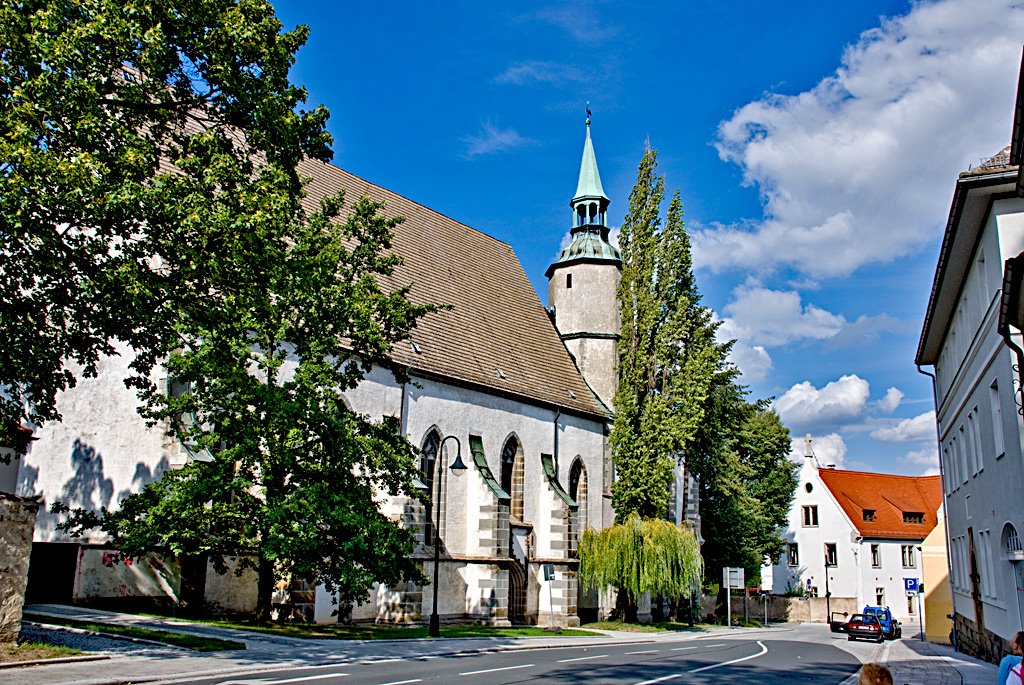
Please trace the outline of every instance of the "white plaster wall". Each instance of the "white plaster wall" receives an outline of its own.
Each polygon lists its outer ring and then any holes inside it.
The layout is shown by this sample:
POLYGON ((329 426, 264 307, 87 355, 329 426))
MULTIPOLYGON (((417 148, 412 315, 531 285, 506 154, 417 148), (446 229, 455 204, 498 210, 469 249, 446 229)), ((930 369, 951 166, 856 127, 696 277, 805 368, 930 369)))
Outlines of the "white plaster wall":
POLYGON ((549 283, 549 305, 555 307, 555 324, 561 334, 579 332, 599 332, 618 333, 620 324, 617 296, 617 289, 621 276, 620 269, 613 264, 583 263, 555 268, 549 283), (573 288, 565 288, 567 274, 572 274, 573 288))
POLYGON ((924 542, 920 540, 900 540, 866 539, 861 543, 862 585, 860 589, 860 598, 859 607, 876 604, 876 588, 884 588, 884 603, 889 606, 894 616, 904 623, 914 624, 918 623, 917 604, 915 598, 913 614, 909 611, 904 583, 904 578, 916 578, 921 584, 923 575, 921 555, 917 548, 924 542), (903 568, 902 548, 905 544, 913 547, 914 567, 903 568), (872 567, 871 544, 879 544, 880 567, 872 567))
POLYGON ((1002 529, 1008 521, 1024 534, 1024 508, 1020 505, 1024 484, 1024 462, 1022 458, 1022 426, 1013 395, 1016 374, 1012 371, 1013 356, 996 331, 1003 261, 1024 250, 1024 199, 1007 199, 994 201, 958 304, 958 312, 947 331, 936 367, 939 435, 952 570, 951 579, 955 612, 976 621, 969 574, 968 528, 973 534, 981 578, 985 627, 1007 639, 1022 628, 1022 596, 1014 577, 1014 564, 1007 560, 1000 544, 1002 529), (962 439, 960 428, 968 425, 973 412, 982 450, 977 454, 974 441, 962 439), (992 383, 998 385, 998 415, 993 410, 992 383), (996 432, 1002 430, 1003 453, 999 451, 996 432), (975 468, 974 457, 980 457, 980 470, 975 468), (987 307, 982 305, 986 293, 990 295, 987 307))
POLYGON ((819 476, 813 459, 805 458, 799 476, 799 482, 789 514, 787 527, 782 533, 784 540, 799 544, 799 566, 790 567, 785 551, 773 568, 772 586, 776 594, 784 593, 788 585, 807 587, 806 581, 810 578, 812 586, 817 587, 818 595, 823 598, 826 591, 824 557, 826 543, 836 543, 837 566, 829 568, 828 585, 833 597, 856 597, 859 604, 862 599, 859 595, 859 547, 854 528, 819 476), (802 508, 806 505, 816 505, 818 509, 818 527, 804 527, 802 523, 802 508), (807 492, 806 484, 811 484, 811 492, 807 492))
MULTIPOLYGON (((49 513, 49 506, 58 500, 72 507, 117 509, 122 499, 160 477, 165 470, 180 462, 183 454, 177 444, 166 437, 161 427, 149 427, 136 410, 141 405, 134 392, 123 385, 131 358, 129 349, 120 345, 118 356, 100 358, 96 378, 79 377, 77 387, 58 394, 58 407, 64 419, 60 422, 50 422, 35 431, 36 440, 22 461, 18 476, 17 493, 23 496, 43 495, 44 503, 39 512, 34 540, 38 542, 66 541, 71 539, 54 529, 59 518, 49 513)), ((105 540, 101 534, 95 533, 90 537, 93 542, 105 540)))
POLYGON ((82 546, 79 551, 78 565, 73 594, 76 599, 147 597, 166 598, 176 601, 180 590, 180 569, 175 559, 166 559, 156 554, 149 554, 137 559, 119 559, 115 550, 82 546))

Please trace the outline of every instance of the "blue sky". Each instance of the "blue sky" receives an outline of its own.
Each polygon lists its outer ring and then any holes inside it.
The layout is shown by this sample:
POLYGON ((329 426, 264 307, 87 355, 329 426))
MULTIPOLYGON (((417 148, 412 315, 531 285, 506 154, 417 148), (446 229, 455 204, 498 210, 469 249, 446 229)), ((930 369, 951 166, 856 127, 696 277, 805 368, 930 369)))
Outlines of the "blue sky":
POLYGON ((705 302, 723 319, 722 333, 738 340, 733 355, 754 398, 769 396, 796 438, 810 431, 819 460, 848 468, 911 474, 937 472, 931 385, 912 363, 956 174, 1008 145, 1024 28, 1024 5, 1006 0, 809 2, 332 3, 281 0, 277 12, 287 27, 308 24, 312 32, 292 75, 309 89, 311 102, 328 106, 337 165, 511 244, 545 304, 545 269, 557 254, 569 227, 568 201, 575 189, 583 140, 586 101, 594 112, 592 132, 613 228, 620 224, 646 139, 657 149, 667 188, 681 190, 705 302))

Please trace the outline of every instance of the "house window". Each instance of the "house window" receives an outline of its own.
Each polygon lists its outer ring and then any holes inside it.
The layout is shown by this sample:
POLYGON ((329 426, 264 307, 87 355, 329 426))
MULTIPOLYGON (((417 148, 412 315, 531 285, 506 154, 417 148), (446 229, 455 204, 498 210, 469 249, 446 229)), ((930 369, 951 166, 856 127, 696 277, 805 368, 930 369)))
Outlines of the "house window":
POLYGON ((423 481, 426 486, 427 501, 423 503, 424 511, 424 545, 434 544, 434 509, 435 485, 434 480, 436 463, 441 440, 438 431, 431 431, 423 443, 421 450, 421 460, 420 464, 423 481))
POLYGON ((799 553, 798 544, 794 543, 787 544, 787 554, 788 566, 799 566, 799 553))
POLYGON ((880 553, 880 544, 871 544, 870 547, 871 557, 871 561, 872 567, 877 568, 881 566, 880 553))
POLYGON ((993 381, 990 387, 989 395, 992 427, 993 425, 994 452, 997 459, 1001 457, 1005 454, 1001 408, 999 393, 999 389, 997 381, 993 381))
POLYGON ((572 287, 572 275, 573 274, 570 273, 566 274, 566 289, 571 289, 572 287))
POLYGON ((874 522, 875 518, 876 511, 872 509, 863 509, 862 512, 862 517, 864 522, 874 522))
POLYGON ((809 586, 807 590, 807 596, 812 597, 818 597, 818 590, 817 586, 809 586))
POLYGON ((914 547, 913 545, 901 545, 902 562, 903 568, 916 568, 916 561, 914 547))
POLYGON ((921 512, 903 512, 903 520, 904 524, 924 525, 924 514, 921 512))
POLYGON ((802 507, 803 519, 803 527, 818 527, 818 513, 816 505, 808 505, 802 507))
POLYGON ((837 548, 835 543, 825 543, 825 566, 837 566, 837 548))
POLYGON ((806 483, 805 486, 805 491, 810 494, 813 490, 813 484, 811 483, 806 483))
POLYGON ((875 587, 875 596, 876 600, 875 604, 878 606, 885 606, 885 592, 884 587, 875 587))

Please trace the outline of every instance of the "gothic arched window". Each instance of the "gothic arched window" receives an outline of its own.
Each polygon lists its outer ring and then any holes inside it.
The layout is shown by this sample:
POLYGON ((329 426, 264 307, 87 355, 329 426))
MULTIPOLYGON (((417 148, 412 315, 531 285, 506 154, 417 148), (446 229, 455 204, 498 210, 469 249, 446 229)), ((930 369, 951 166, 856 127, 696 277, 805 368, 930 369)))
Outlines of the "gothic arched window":
POLYGON ((581 458, 577 457, 570 468, 569 479, 569 495, 577 504, 577 510, 571 515, 570 548, 574 553, 578 548, 578 543, 581 535, 586 529, 588 524, 587 513, 587 477, 585 467, 581 458))
POLYGON ((519 520, 523 520, 524 484, 524 465, 522 449, 516 437, 512 436, 506 441, 501 453, 501 478, 500 482, 502 489, 510 495, 510 517, 519 520))
POLYGON ((434 504, 433 500, 436 496, 436 486, 434 481, 437 459, 441 440, 440 433, 435 429, 430 431, 424 440, 421 449, 421 456, 420 469, 423 476, 422 480, 426 486, 427 499, 424 503, 424 544, 433 544, 434 534, 434 504))

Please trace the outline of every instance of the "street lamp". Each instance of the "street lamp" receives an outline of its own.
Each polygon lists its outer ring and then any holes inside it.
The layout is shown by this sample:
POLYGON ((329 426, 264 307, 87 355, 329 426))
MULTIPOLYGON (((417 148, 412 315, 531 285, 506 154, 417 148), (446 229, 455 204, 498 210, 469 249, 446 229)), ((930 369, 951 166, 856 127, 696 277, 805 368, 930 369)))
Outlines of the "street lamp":
MULTIPOLYGON (((429 626, 429 637, 440 637, 438 609, 438 592, 440 540, 440 520, 441 510, 440 506, 441 494, 441 477, 443 473, 443 468, 434 468, 434 474, 437 484, 434 502, 434 508, 437 512, 437 522, 434 529, 434 568, 432 581, 433 587, 433 603, 429 626)), ((455 435, 451 435, 442 439, 438 445, 437 459, 439 463, 444 455, 444 443, 449 440, 454 440, 457 447, 456 458, 449 468, 455 476, 461 476, 468 468, 461 459, 461 443, 455 435)))

